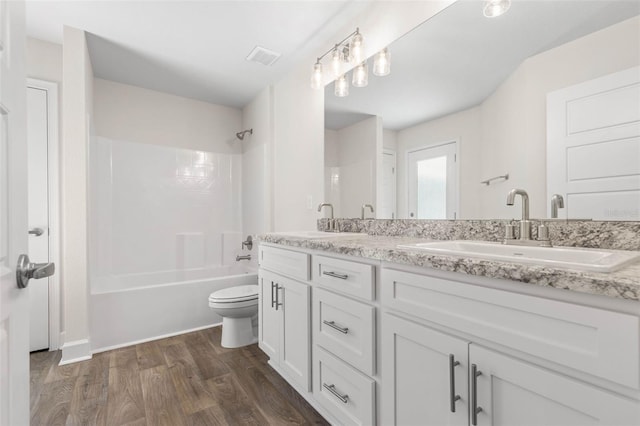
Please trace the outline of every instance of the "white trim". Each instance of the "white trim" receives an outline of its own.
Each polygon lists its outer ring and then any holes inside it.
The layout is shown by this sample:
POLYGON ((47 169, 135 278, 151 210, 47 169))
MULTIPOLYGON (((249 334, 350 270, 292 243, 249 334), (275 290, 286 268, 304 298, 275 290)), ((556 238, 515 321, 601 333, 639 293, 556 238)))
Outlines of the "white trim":
POLYGON ((185 330, 183 330, 149 338, 142 339, 120 344, 105 347, 93 349, 92 353, 95 354, 112 350, 144 343, 163 339, 175 336, 211 328, 222 326, 222 322, 211 325, 207 325, 185 330))
MULTIPOLYGON (((392 214, 392 219, 398 219, 398 178, 397 180, 398 172, 397 174, 398 169, 397 152, 395 149, 387 148, 383 148, 383 159, 385 155, 390 155, 393 157, 394 167, 394 179, 395 183, 394 188, 394 208, 392 214)), ((378 186, 380 185, 375 185, 378 186)))
POLYGON ((60 272, 59 268, 60 262, 59 177, 59 124, 58 83, 31 78, 27 78, 27 87, 47 91, 48 147, 48 189, 49 199, 48 208, 49 222, 48 226, 49 232, 49 261, 55 263, 57 268, 56 273, 49 278, 49 351, 58 350, 62 344, 60 325, 60 272))
POLYGON ((83 339, 81 340, 73 341, 65 343, 61 349, 62 351, 62 356, 59 365, 64 365, 91 359, 92 355, 91 347, 89 339, 83 339))

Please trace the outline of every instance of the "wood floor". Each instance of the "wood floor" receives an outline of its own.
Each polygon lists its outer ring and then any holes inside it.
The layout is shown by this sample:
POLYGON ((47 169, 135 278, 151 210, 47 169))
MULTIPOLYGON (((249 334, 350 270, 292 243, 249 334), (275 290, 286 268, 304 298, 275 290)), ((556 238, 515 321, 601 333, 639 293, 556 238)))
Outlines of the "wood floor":
POLYGON ((225 349, 220 346, 220 326, 205 330, 97 354, 91 360, 58 367, 60 352, 40 352, 31 355, 31 425, 38 425, 247 425, 328 424, 284 379, 266 364, 267 358, 256 345, 238 349, 225 349))

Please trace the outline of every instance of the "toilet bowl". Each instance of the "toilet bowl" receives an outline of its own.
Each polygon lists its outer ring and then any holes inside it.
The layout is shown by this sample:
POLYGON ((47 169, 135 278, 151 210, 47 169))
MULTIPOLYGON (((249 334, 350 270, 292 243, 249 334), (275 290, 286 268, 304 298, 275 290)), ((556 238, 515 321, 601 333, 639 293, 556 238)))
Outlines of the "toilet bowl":
POLYGON ((221 345, 226 348, 236 348, 252 344, 257 342, 257 337, 252 323, 254 318, 258 312, 258 285, 245 285, 222 289, 210 294, 209 299, 209 307, 216 313, 223 318, 221 345))

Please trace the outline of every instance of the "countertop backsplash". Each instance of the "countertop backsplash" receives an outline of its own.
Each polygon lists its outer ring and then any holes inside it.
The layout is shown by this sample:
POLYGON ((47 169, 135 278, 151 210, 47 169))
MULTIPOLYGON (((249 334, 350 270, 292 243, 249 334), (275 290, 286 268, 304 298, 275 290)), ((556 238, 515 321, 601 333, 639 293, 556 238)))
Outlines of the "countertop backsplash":
MULTIPOLYGON (((439 240, 467 240, 500 241, 504 238, 505 225, 510 223, 516 225, 516 237, 518 237, 518 220, 424 220, 402 219, 336 219, 340 232, 363 232, 370 235, 387 236, 398 236, 424 238, 439 240)), ((601 221, 579 220, 555 220, 544 220, 545 225, 549 227, 549 233, 552 244, 556 246, 564 246, 594 248, 628 250, 640 250, 640 221, 601 221)), ((328 219, 319 219, 317 226, 318 230, 325 231, 328 226, 328 219)), ((532 219, 532 227, 533 239, 537 236, 537 227, 542 220, 532 219)))

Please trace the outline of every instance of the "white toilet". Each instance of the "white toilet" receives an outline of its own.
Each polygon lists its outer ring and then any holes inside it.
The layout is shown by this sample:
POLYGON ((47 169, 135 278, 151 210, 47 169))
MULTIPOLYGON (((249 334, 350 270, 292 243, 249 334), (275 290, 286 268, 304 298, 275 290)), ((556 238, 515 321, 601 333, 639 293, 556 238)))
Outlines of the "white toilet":
POLYGON ((259 289, 258 285, 242 285, 219 290, 210 294, 209 299, 209 306, 219 315, 223 318, 221 345, 226 348, 236 348, 252 344, 257 342, 257 336, 253 327, 252 321, 258 312, 258 293, 259 289))

